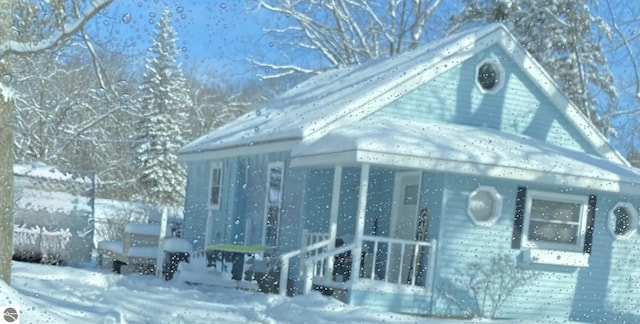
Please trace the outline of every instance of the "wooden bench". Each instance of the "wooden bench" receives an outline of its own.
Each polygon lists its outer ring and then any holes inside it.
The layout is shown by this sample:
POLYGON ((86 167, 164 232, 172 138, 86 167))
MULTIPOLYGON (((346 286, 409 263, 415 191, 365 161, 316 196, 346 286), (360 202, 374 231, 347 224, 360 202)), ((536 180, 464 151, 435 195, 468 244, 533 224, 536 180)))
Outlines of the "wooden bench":
POLYGON ((135 272, 147 274, 154 274, 157 263, 157 259, 160 241, 160 224, 126 224, 123 240, 105 241, 98 242, 98 257, 97 264, 99 268, 105 267, 107 260, 111 260, 113 272, 121 273, 128 273, 135 272))

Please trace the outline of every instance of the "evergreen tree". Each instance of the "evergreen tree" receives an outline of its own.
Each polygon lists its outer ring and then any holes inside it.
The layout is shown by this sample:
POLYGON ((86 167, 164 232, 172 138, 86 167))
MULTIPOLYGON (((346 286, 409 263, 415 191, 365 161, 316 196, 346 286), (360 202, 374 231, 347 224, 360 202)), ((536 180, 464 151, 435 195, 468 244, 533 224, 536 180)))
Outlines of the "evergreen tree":
POLYGON ((559 0, 464 0, 464 8, 452 18, 450 32, 454 32, 467 25, 496 22, 503 23, 519 41, 550 74, 577 107, 605 134, 611 132, 609 121, 600 119, 597 114, 614 110, 617 98, 617 94, 612 75, 600 43, 601 36, 611 37, 609 28, 602 19, 594 16, 587 3, 595 4, 591 1, 559 0))
POLYGON ((186 173, 184 169, 177 161, 177 149, 185 143, 183 131, 185 127, 186 113, 191 106, 191 102, 180 65, 177 61, 180 53, 176 46, 177 34, 170 24, 170 13, 166 7, 154 31, 154 36, 150 52, 146 59, 144 79, 141 89, 140 111, 141 115, 135 126, 136 132, 134 139, 136 143, 134 165, 137 170, 137 184, 142 193, 141 200, 156 204, 178 205, 183 202, 186 173))

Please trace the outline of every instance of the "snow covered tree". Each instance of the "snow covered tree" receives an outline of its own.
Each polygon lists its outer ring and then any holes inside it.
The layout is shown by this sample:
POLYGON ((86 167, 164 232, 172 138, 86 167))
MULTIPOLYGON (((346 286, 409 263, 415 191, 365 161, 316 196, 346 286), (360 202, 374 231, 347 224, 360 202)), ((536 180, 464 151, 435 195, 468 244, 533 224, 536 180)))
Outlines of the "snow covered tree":
POLYGON ((426 25, 443 0, 392 0, 380 1, 358 0, 253 0, 257 7, 268 10, 282 18, 273 21, 284 21, 285 26, 279 26, 271 28, 264 28, 265 32, 270 33, 282 48, 288 47, 292 51, 285 53, 287 62, 282 64, 253 60, 255 65, 271 70, 271 74, 261 76, 265 78, 281 77, 295 73, 314 73, 322 69, 348 66, 384 56, 392 56, 417 46, 426 38, 426 25), (297 51, 308 50, 316 54, 324 62, 324 66, 301 66, 299 61, 291 63, 291 56, 300 56, 297 51))
POLYGON ((464 8, 451 19, 450 32, 456 32, 465 26, 496 22, 503 23, 540 64, 545 67, 567 95, 579 108, 603 133, 607 134, 611 132, 609 120, 600 118, 600 114, 604 115, 615 109, 617 94, 612 75, 600 42, 602 38, 611 36, 609 28, 604 20, 594 15, 589 5, 598 5, 593 1, 557 0, 463 0, 464 8))
POLYGON ((180 65, 177 61, 180 53, 176 45, 177 39, 177 34, 170 21, 171 17, 169 10, 165 8, 161 18, 156 26, 149 54, 146 59, 144 79, 141 89, 142 97, 140 101, 140 117, 135 126, 136 132, 133 139, 137 144, 133 163, 137 170, 137 182, 142 194, 141 200, 156 204, 177 205, 183 201, 186 173, 184 169, 177 161, 177 149, 185 143, 183 129, 185 128, 186 112, 191 107, 191 103, 188 91, 185 86, 185 81, 180 65))
POLYGON ((13 1, 1 0, 0 5, 0 76, 0 143, 0 279, 10 283, 13 225, 13 112, 15 94, 11 84, 13 77, 10 65, 12 54, 36 53, 63 44, 61 41, 75 34, 83 27, 85 23, 110 4, 113 0, 79 0, 33 1, 13 1), (20 31, 29 31, 21 35, 20 31), (30 28, 20 28, 26 26, 30 28))

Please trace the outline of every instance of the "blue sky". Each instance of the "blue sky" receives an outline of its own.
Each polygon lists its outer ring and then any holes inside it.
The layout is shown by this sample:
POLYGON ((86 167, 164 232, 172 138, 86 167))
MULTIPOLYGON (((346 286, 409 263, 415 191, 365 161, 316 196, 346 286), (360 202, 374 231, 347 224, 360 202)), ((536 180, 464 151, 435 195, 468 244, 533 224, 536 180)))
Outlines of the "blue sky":
POLYGON ((231 79, 239 78, 246 79, 257 71, 246 61, 247 54, 258 58, 269 52, 269 41, 262 34, 258 19, 263 19, 262 13, 246 13, 245 1, 211 1, 207 2, 195 0, 189 1, 170 0, 164 1, 142 1, 116 0, 112 5, 95 18, 90 29, 97 41, 112 38, 111 49, 122 50, 117 47, 123 47, 134 56, 142 58, 146 53, 146 49, 150 46, 154 28, 165 6, 169 9, 173 16, 172 23, 179 36, 178 46, 183 50, 182 63, 186 70, 196 70, 206 78, 214 70, 216 75, 231 79))

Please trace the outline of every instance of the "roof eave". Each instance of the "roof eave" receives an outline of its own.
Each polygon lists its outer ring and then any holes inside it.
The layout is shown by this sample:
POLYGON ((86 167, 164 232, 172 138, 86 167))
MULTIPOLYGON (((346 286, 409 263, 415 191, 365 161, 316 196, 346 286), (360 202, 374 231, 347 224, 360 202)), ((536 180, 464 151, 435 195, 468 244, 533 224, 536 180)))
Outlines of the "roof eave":
POLYGON ((490 177, 560 186, 573 187, 602 191, 629 194, 636 194, 640 185, 640 175, 635 179, 626 179, 619 177, 609 177, 587 176, 579 174, 570 174, 513 166, 482 163, 477 162, 415 156, 385 152, 377 152, 357 149, 343 151, 300 156, 292 156, 291 166, 301 168, 344 166, 351 166, 364 164, 377 165, 388 167, 460 174, 486 177, 490 177))
POLYGON ((238 156, 245 156, 252 155, 275 152, 286 152, 290 151, 300 142, 300 138, 291 138, 287 139, 281 139, 272 141, 268 141, 247 143, 236 143, 232 145, 220 146, 205 150, 185 152, 178 155, 178 161, 183 162, 191 162, 205 160, 215 160, 238 156))

